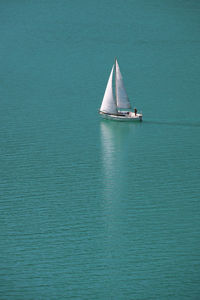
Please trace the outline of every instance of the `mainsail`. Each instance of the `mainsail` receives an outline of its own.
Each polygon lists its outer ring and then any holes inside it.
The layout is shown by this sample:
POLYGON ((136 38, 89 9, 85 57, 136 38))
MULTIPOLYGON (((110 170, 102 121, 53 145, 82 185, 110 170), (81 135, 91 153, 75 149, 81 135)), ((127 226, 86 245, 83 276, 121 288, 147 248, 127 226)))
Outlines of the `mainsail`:
POLYGON ((102 103, 100 110, 102 112, 110 114, 117 114, 117 110, 116 103, 113 93, 112 83, 113 79, 113 75, 114 65, 113 65, 109 78, 106 89, 104 95, 102 103))
POLYGON ((115 62, 116 68, 115 70, 116 74, 116 97, 117 107, 120 108, 131 108, 130 102, 129 101, 128 96, 125 89, 122 77, 117 60, 115 62))

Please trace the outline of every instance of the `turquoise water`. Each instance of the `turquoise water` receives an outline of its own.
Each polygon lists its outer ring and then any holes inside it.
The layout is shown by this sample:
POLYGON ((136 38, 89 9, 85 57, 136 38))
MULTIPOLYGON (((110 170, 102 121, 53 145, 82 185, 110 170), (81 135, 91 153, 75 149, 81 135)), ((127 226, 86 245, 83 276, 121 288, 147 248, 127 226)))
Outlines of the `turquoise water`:
POLYGON ((1 219, 0 260, 0 299, 153 299, 199 299, 200 291, 200 202, 199 156, 200 140, 200 92, 199 77, 200 71, 199 2, 182 0, 168 1, 148 0, 114 0, 107 1, 87 0, 5 1, 0 1, 0 108, 0 166, 1 219), (143 112, 144 122, 137 124, 123 123, 101 120, 97 112, 100 107, 106 84, 115 56, 118 58, 127 91, 133 105, 143 112))

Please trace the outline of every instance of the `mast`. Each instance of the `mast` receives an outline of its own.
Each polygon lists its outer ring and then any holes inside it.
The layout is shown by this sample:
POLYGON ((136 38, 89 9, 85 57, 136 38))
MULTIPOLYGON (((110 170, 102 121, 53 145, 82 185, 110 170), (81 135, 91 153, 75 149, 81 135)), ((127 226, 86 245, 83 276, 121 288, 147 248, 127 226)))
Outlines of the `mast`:
MULTIPOLYGON (((116 104, 117 102, 117 82, 116 69, 116 63, 117 59, 115 56, 115 64, 114 62, 115 68, 115 94, 116 104)), ((118 109, 117 107, 117 111, 118 113, 118 109)))

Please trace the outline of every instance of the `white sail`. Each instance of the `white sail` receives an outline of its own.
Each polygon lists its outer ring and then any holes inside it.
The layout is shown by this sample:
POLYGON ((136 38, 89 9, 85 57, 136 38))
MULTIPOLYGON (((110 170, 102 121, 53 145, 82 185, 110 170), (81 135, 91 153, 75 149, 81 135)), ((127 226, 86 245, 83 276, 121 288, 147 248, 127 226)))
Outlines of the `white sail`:
POLYGON ((131 108, 131 106, 129 101, 128 96, 125 89, 122 77, 117 60, 116 61, 116 95, 117 107, 120 108, 131 108))
POLYGON ((100 110, 102 112, 112 114, 117 114, 117 110, 116 103, 113 93, 112 83, 113 79, 113 74, 114 66, 113 66, 110 74, 106 89, 104 95, 102 103, 100 110))

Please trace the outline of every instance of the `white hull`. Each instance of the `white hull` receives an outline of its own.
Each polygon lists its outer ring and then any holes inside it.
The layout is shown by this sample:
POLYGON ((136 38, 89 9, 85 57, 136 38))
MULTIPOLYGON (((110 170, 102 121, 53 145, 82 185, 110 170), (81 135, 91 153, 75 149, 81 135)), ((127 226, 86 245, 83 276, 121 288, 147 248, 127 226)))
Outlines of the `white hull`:
POLYGON ((137 113, 135 116, 135 113, 131 112, 120 112, 120 114, 109 114, 101 112, 98 113, 100 114, 102 118, 112 120, 121 121, 138 122, 138 121, 141 122, 142 120, 142 114, 137 113))

